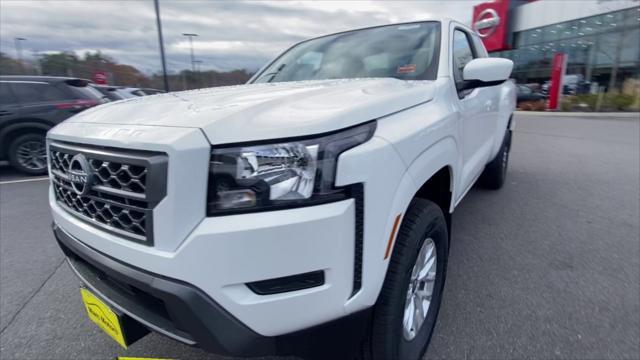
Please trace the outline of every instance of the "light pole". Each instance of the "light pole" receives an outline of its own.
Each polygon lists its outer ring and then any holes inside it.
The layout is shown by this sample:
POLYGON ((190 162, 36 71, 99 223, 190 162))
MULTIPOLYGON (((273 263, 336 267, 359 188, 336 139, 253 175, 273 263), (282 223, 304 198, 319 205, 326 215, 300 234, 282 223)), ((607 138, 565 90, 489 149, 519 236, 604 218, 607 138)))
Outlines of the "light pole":
POLYGON ((21 42, 27 40, 26 38, 18 37, 14 38, 15 43, 15 47, 18 61, 22 70, 24 71, 24 68, 22 54, 22 46, 21 42))
POLYGON ((165 55, 164 48, 162 30, 161 20, 158 0, 154 0, 155 9, 156 17, 157 29, 159 41, 159 45, 161 58, 163 75, 164 90, 169 93, 169 86, 167 74, 165 55))
POLYGON ((200 60, 193 60, 194 64, 195 64, 195 68, 198 75, 195 80, 196 80, 196 86, 201 87, 199 88, 203 87, 202 84, 202 78, 201 73, 200 75, 202 61, 200 60))
POLYGON ((202 61, 200 60, 194 60, 192 61, 196 64, 196 68, 197 72, 200 72, 201 71, 201 67, 202 61))
POLYGON ((43 75, 42 72, 41 57, 44 56, 37 51, 38 50, 32 49, 32 55, 36 60, 36 68, 38 75, 43 75))
POLYGON ((191 62, 192 68, 192 72, 195 72, 195 60, 193 46, 193 37, 198 36, 197 34, 193 33, 184 33, 181 35, 186 36, 189 38, 190 48, 191 62))

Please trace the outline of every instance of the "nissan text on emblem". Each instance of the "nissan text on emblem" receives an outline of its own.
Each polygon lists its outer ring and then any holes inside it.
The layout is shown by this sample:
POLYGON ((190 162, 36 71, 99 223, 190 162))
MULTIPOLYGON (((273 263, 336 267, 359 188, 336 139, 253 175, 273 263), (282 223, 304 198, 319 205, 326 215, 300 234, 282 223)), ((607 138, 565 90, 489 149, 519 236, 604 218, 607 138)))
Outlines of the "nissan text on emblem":
POLYGON ((92 175, 90 167, 88 162, 86 158, 83 154, 77 154, 70 160, 69 167, 67 173, 69 182, 70 182, 73 189, 77 194, 82 195, 86 194, 91 187, 92 179, 92 175))
POLYGON ((497 12, 494 9, 488 8, 479 13, 477 18, 473 25, 473 28, 478 34, 481 38, 485 38, 491 36, 495 31, 499 25, 501 20, 497 12))

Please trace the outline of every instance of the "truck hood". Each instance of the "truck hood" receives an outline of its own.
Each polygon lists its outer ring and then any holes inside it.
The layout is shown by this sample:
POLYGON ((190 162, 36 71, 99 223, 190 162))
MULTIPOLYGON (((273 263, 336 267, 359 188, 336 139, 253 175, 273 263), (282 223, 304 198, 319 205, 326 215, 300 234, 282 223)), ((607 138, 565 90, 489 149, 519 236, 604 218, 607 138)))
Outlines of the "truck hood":
POLYGON ((212 144, 218 144, 311 135, 340 129, 385 116, 431 100, 435 91, 434 81, 408 81, 386 78, 373 79, 329 80, 239 85, 156 95, 109 103, 83 112, 67 120, 67 122, 105 124, 112 124, 124 128, 130 125, 201 128, 212 144))

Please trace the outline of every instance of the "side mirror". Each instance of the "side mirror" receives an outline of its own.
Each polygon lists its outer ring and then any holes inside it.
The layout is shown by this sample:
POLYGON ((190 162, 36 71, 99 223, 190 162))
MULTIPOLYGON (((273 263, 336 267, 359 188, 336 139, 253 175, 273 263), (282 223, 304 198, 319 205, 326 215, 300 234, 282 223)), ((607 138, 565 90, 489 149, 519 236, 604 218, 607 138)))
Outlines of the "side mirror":
POLYGON ((459 86, 458 90, 462 90, 480 87, 492 86, 500 84, 508 79, 513 69, 513 63, 511 60, 500 58, 477 58, 467 63, 463 70, 463 81, 459 86))

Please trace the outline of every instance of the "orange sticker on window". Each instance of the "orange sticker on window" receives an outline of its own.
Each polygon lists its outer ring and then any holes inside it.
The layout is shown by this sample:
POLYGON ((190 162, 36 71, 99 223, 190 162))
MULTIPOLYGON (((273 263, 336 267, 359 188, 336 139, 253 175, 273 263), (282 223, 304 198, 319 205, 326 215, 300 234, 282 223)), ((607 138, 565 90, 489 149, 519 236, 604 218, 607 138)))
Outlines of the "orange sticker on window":
POLYGON ((399 66, 397 69, 397 73, 400 74, 412 73, 416 71, 416 64, 406 64, 408 65, 399 66))

